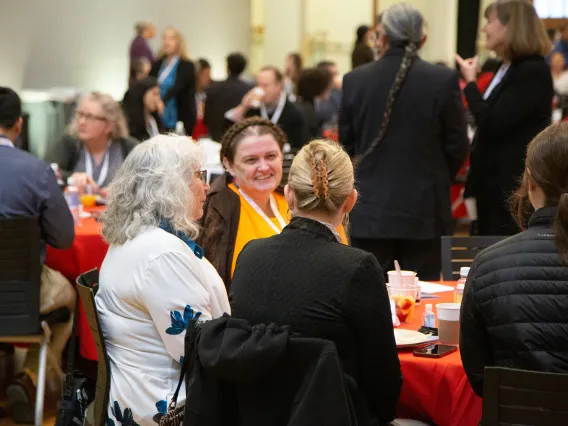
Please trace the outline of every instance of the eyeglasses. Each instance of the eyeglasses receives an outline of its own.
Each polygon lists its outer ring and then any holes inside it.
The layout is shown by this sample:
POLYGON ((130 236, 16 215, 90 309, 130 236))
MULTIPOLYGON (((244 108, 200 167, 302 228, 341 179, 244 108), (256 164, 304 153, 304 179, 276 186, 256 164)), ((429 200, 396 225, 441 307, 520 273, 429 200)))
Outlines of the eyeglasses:
POLYGON ((204 183, 208 182, 207 181, 207 170, 203 170, 201 171, 195 172, 195 175, 204 183))
POLYGON ((107 121, 107 118, 103 116, 90 114, 91 113, 87 113, 80 111, 76 111, 75 114, 75 118, 78 120, 82 118, 83 118, 87 121, 92 122, 96 121, 100 121, 102 122, 107 121))

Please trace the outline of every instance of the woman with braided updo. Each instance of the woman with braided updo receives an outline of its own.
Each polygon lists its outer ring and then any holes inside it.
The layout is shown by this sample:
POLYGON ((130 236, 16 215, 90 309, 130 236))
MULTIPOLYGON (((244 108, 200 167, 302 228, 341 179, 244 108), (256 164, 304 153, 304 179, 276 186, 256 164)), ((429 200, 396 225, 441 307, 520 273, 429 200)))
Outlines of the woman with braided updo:
POLYGON ((469 148, 465 115, 456 71, 422 61, 418 55, 419 50, 426 41, 423 16, 417 8, 408 4, 398 3, 386 9, 379 17, 377 28, 377 45, 382 57, 378 61, 355 69, 344 77, 342 104, 339 122, 339 139, 356 164, 356 176, 361 197, 351 216, 351 240, 353 245, 375 254, 385 272, 394 268, 394 259, 398 260, 404 269, 417 271, 420 278, 426 280, 439 280, 441 267, 440 235, 452 235, 452 221, 450 187, 455 176, 464 162, 469 148))
MULTIPOLYGON (((230 290, 232 316, 248 320, 251 324, 272 323, 290 326, 290 331, 304 337, 327 339, 335 343, 343 369, 357 384, 352 396, 356 406, 357 424, 364 426, 386 424, 394 418, 402 381, 385 282, 381 268, 373 255, 361 250, 342 244, 338 230, 357 201, 353 168, 349 155, 337 144, 330 141, 316 140, 303 147, 293 161, 285 191, 285 195, 293 218, 279 235, 250 242, 240 254, 230 290)), ((335 407, 328 407, 331 414, 335 407)))

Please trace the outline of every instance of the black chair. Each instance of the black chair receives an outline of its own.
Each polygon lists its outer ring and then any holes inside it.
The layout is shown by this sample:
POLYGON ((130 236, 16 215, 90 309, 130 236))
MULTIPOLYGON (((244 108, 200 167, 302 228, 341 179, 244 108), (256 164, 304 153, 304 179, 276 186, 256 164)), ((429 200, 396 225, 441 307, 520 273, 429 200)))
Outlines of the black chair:
POLYGON ((482 426, 514 425, 519 426, 564 426, 568 424, 568 374, 547 373, 494 367, 486 367, 484 378, 483 417, 482 426))
POLYGON ((454 281, 460 279, 460 267, 470 267, 474 259, 479 252, 488 247, 499 242, 508 237, 504 236, 480 236, 464 237, 442 236, 441 241, 442 273, 444 281, 454 281))
MULTIPOLYGON (((40 349, 34 420, 34 424, 41 425, 42 421, 47 369, 47 360, 55 371, 59 378, 63 380, 63 373, 59 364, 49 347, 49 343, 51 335, 50 325, 56 324, 68 321, 70 317, 70 311, 66 308, 59 309, 45 316, 40 316, 40 284, 42 266, 40 262, 40 236, 37 218, 0 219, 0 342, 13 343, 40 344, 40 349)), ((31 413, 24 412, 25 418, 14 418, 20 422, 31 422, 31 413)), ((13 407, 15 412, 23 411, 13 407)))
POLYGON ((94 406, 94 422, 93 426, 106 426, 107 415, 110 387, 110 368, 107 351, 102 332, 94 298, 98 289, 99 274, 97 268, 82 274, 77 279, 77 287, 97 349, 98 361, 96 388, 94 406))

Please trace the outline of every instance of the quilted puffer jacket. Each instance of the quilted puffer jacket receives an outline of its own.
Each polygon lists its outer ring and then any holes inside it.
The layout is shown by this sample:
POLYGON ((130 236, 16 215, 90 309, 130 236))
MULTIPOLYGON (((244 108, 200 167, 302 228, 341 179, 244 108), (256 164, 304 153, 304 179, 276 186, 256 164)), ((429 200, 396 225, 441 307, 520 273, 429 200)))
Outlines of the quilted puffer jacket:
POLYGON ((466 373, 475 392, 482 397, 483 391, 483 377, 485 365, 547 372, 568 373, 568 266, 562 262, 553 239, 552 222, 556 212, 554 208, 537 209, 530 219, 528 229, 482 251, 475 259, 466 284, 462 303, 460 325, 461 330, 460 351, 466 373))

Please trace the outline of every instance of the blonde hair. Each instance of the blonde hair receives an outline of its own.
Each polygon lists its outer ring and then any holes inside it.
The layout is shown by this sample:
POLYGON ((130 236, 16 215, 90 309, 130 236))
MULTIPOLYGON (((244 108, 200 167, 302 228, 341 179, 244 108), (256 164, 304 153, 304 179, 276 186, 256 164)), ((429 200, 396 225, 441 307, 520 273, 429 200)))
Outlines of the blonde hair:
POLYGON ((314 140, 300 150, 294 159, 289 173, 288 184, 295 196, 297 209, 304 212, 315 211, 323 211, 329 213, 336 213, 345 201, 354 188, 354 171, 350 158, 340 145, 335 142, 326 140, 314 140))
MULTIPOLYGON (((185 39, 179 30, 173 27, 166 27, 163 32, 172 31, 177 42, 177 50, 176 55, 181 59, 189 59, 187 51, 187 47, 185 39)), ((159 55, 161 57, 165 56, 165 54, 161 48, 159 55)))
MULTIPOLYGON (((88 93, 81 98, 78 104, 78 108, 86 101, 90 101, 98 103, 102 108, 105 119, 110 122, 114 123, 110 136, 113 140, 125 138, 129 136, 128 128, 125 116, 121 107, 110 95, 96 91, 88 93)), ((71 136, 78 137, 77 130, 77 117, 75 117, 70 124, 68 131, 71 136)))
POLYGON ((109 244, 121 245, 130 240, 151 227, 158 227, 162 221, 168 221, 174 230, 182 232, 194 240, 199 235, 199 227, 195 219, 188 217, 188 212, 192 210, 195 200, 189 187, 194 179, 199 179, 194 172, 203 164, 203 150, 188 137, 173 135, 158 135, 141 144, 137 145, 127 157, 117 172, 110 186, 108 205, 101 218, 103 223, 102 235, 109 244))
POLYGON ((552 44, 549 38, 543 23, 539 18, 533 5, 529 2, 525 0, 499 0, 489 5, 485 11, 485 17, 487 18, 494 13, 499 21, 507 27, 508 40, 506 48, 503 54, 505 60, 511 60, 517 57, 535 55, 546 56, 552 51, 552 44))

